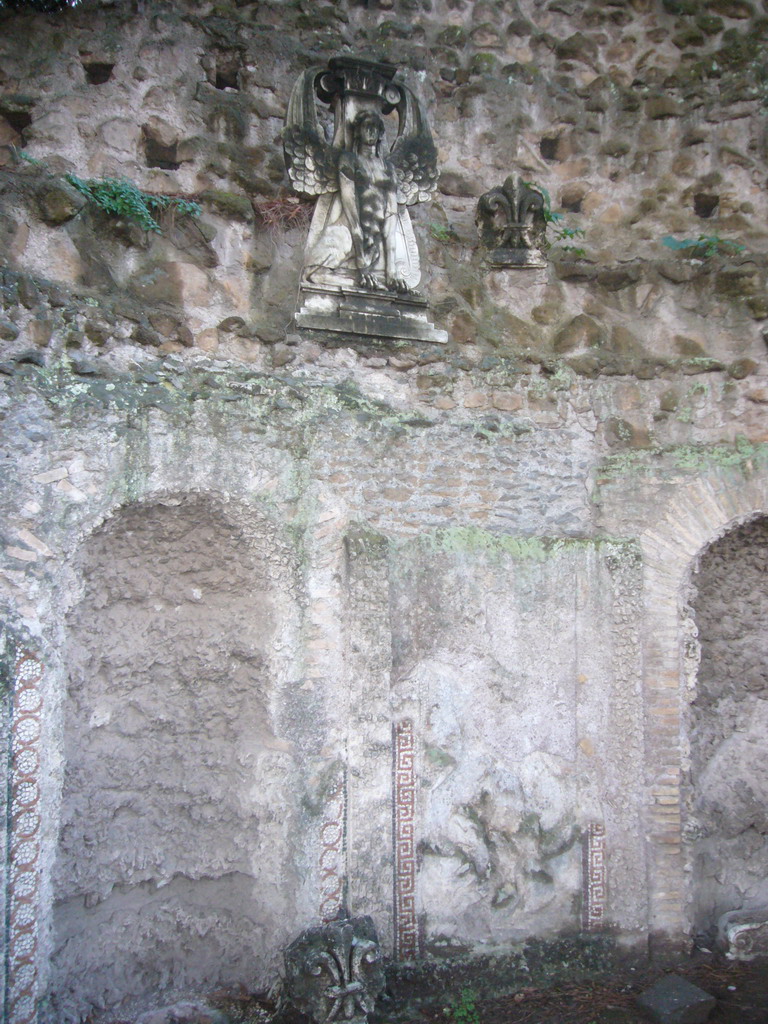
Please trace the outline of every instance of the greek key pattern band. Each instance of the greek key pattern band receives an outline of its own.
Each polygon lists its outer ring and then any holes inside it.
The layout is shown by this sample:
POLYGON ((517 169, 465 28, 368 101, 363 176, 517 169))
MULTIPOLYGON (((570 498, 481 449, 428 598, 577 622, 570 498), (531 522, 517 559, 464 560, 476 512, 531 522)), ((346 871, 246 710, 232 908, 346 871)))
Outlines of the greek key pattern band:
POLYGON ((591 823, 586 830, 584 842, 584 880, 583 925, 585 931, 599 929, 604 922, 607 892, 605 850, 605 829, 601 823, 591 823))
POLYGON ((395 959, 406 960, 419 956, 419 941, 415 894, 416 872, 415 839, 415 792, 414 737, 413 721, 407 719, 395 724, 393 731, 393 820, 394 842, 394 915, 395 959))
POLYGON ((6 993, 7 1007, 6 1016, 9 1024, 31 1024, 36 1020, 37 998, 38 904, 40 837, 41 823, 39 774, 42 697, 40 686, 43 675, 43 665, 31 653, 22 651, 16 656, 12 705, 10 821, 8 972, 6 993))

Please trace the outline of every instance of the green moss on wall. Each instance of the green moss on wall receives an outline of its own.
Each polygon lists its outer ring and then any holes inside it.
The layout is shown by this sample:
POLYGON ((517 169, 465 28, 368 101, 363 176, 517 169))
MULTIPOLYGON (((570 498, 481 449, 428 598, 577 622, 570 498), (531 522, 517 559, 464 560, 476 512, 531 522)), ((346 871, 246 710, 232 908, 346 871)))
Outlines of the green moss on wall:
POLYGON ((506 558, 524 562, 544 562, 574 551, 592 549, 614 557, 626 557, 633 565, 636 558, 636 550, 633 542, 610 538, 561 538, 530 536, 523 537, 492 533, 479 527, 463 526, 442 528, 421 535, 417 542, 426 551, 450 555, 461 554, 486 555, 495 560, 506 558))
POLYGON ((737 468, 748 473, 757 466, 768 464, 768 444, 751 442, 741 434, 734 442, 699 446, 694 444, 631 450, 608 456, 601 465, 598 476, 601 483, 607 483, 620 477, 630 475, 646 476, 657 473, 665 467, 674 470, 699 473, 718 468, 737 468))

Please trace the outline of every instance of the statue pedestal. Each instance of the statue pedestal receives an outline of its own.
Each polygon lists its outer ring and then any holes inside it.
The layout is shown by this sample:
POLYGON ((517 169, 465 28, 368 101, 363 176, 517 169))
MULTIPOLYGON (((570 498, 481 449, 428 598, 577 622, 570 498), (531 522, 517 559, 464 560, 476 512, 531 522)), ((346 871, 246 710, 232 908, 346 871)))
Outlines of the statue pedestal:
POLYGON ((305 283, 301 285, 296 322, 297 326, 311 329, 354 334, 372 338, 388 338, 437 343, 445 343, 448 339, 447 332, 438 329, 428 320, 426 300, 419 296, 384 292, 378 294, 355 288, 343 291, 330 287, 305 283))
POLYGON ((517 268, 540 269, 548 267, 547 261, 542 252, 537 248, 498 248, 493 250, 488 254, 487 259, 490 266, 496 269, 507 268, 517 268))

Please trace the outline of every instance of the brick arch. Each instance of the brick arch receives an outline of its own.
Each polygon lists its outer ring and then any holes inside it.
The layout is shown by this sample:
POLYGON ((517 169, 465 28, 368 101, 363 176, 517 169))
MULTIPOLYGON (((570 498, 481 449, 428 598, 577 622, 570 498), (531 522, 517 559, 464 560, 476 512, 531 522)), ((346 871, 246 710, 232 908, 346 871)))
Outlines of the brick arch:
POLYGON ((681 779, 683 714, 685 697, 681 655, 685 636, 685 602, 694 565, 703 550, 732 528, 755 517, 768 514, 768 474, 762 467, 760 473, 734 468, 719 468, 679 487, 657 519, 639 535, 644 564, 644 667, 646 830, 648 850, 649 934, 679 940, 687 932, 685 873, 685 856, 681 841, 681 779))

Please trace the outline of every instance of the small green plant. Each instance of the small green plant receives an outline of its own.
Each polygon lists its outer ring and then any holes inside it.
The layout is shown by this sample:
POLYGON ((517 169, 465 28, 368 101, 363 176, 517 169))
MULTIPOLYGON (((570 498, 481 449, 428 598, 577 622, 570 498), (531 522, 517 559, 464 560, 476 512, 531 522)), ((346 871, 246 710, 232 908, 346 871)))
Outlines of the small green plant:
MULTIPOLYGON (((555 229, 556 240, 562 242, 567 239, 584 238, 585 232, 579 228, 571 228, 563 226, 555 229)), ((586 256, 586 250, 582 247, 569 244, 560 244, 561 251, 570 252, 575 256, 580 258, 586 256)))
POLYGON ((447 243, 457 241, 458 237, 455 231, 450 225, 434 222, 430 222, 428 226, 430 233, 434 239, 440 242, 447 243))
POLYGON ((443 1013, 449 1018, 452 1024, 480 1024, 480 1016, 475 992, 468 988, 463 988, 457 998, 453 999, 443 1013))
POLYGON ((134 220, 145 230, 159 232, 161 229, 155 214, 166 212, 175 215, 200 216, 201 206, 194 201, 177 197, 144 192, 131 182, 124 179, 83 179, 74 174, 65 174, 66 180, 89 200, 109 214, 134 220))
POLYGON ((586 256, 586 249, 569 244, 572 240, 586 237, 583 229, 576 227, 570 227, 563 223, 565 218, 563 214, 552 210, 551 197, 547 189, 533 182, 523 182, 524 185, 539 192, 544 197, 544 208, 543 213, 546 224, 552 228, 555 243, 567 243, 561 245, 561 251, 569 252, 578 257, 586 256))
POLYGON ((663 245, 675 251, 685 251, 690 257, 705 260, 717 255, 731 255, 745 251, 746 248, 743 244, 724 239, 717 235, 708 235, 700 234, 697 239, 677 239, 670 235, 664 236, 661 241, 663 245))
POLYGON ((12 147, 18 158, 34 166, 42 166, 44 162, 39 159, 35 158, 21 150, 17 149, 16 147, 12 147))

